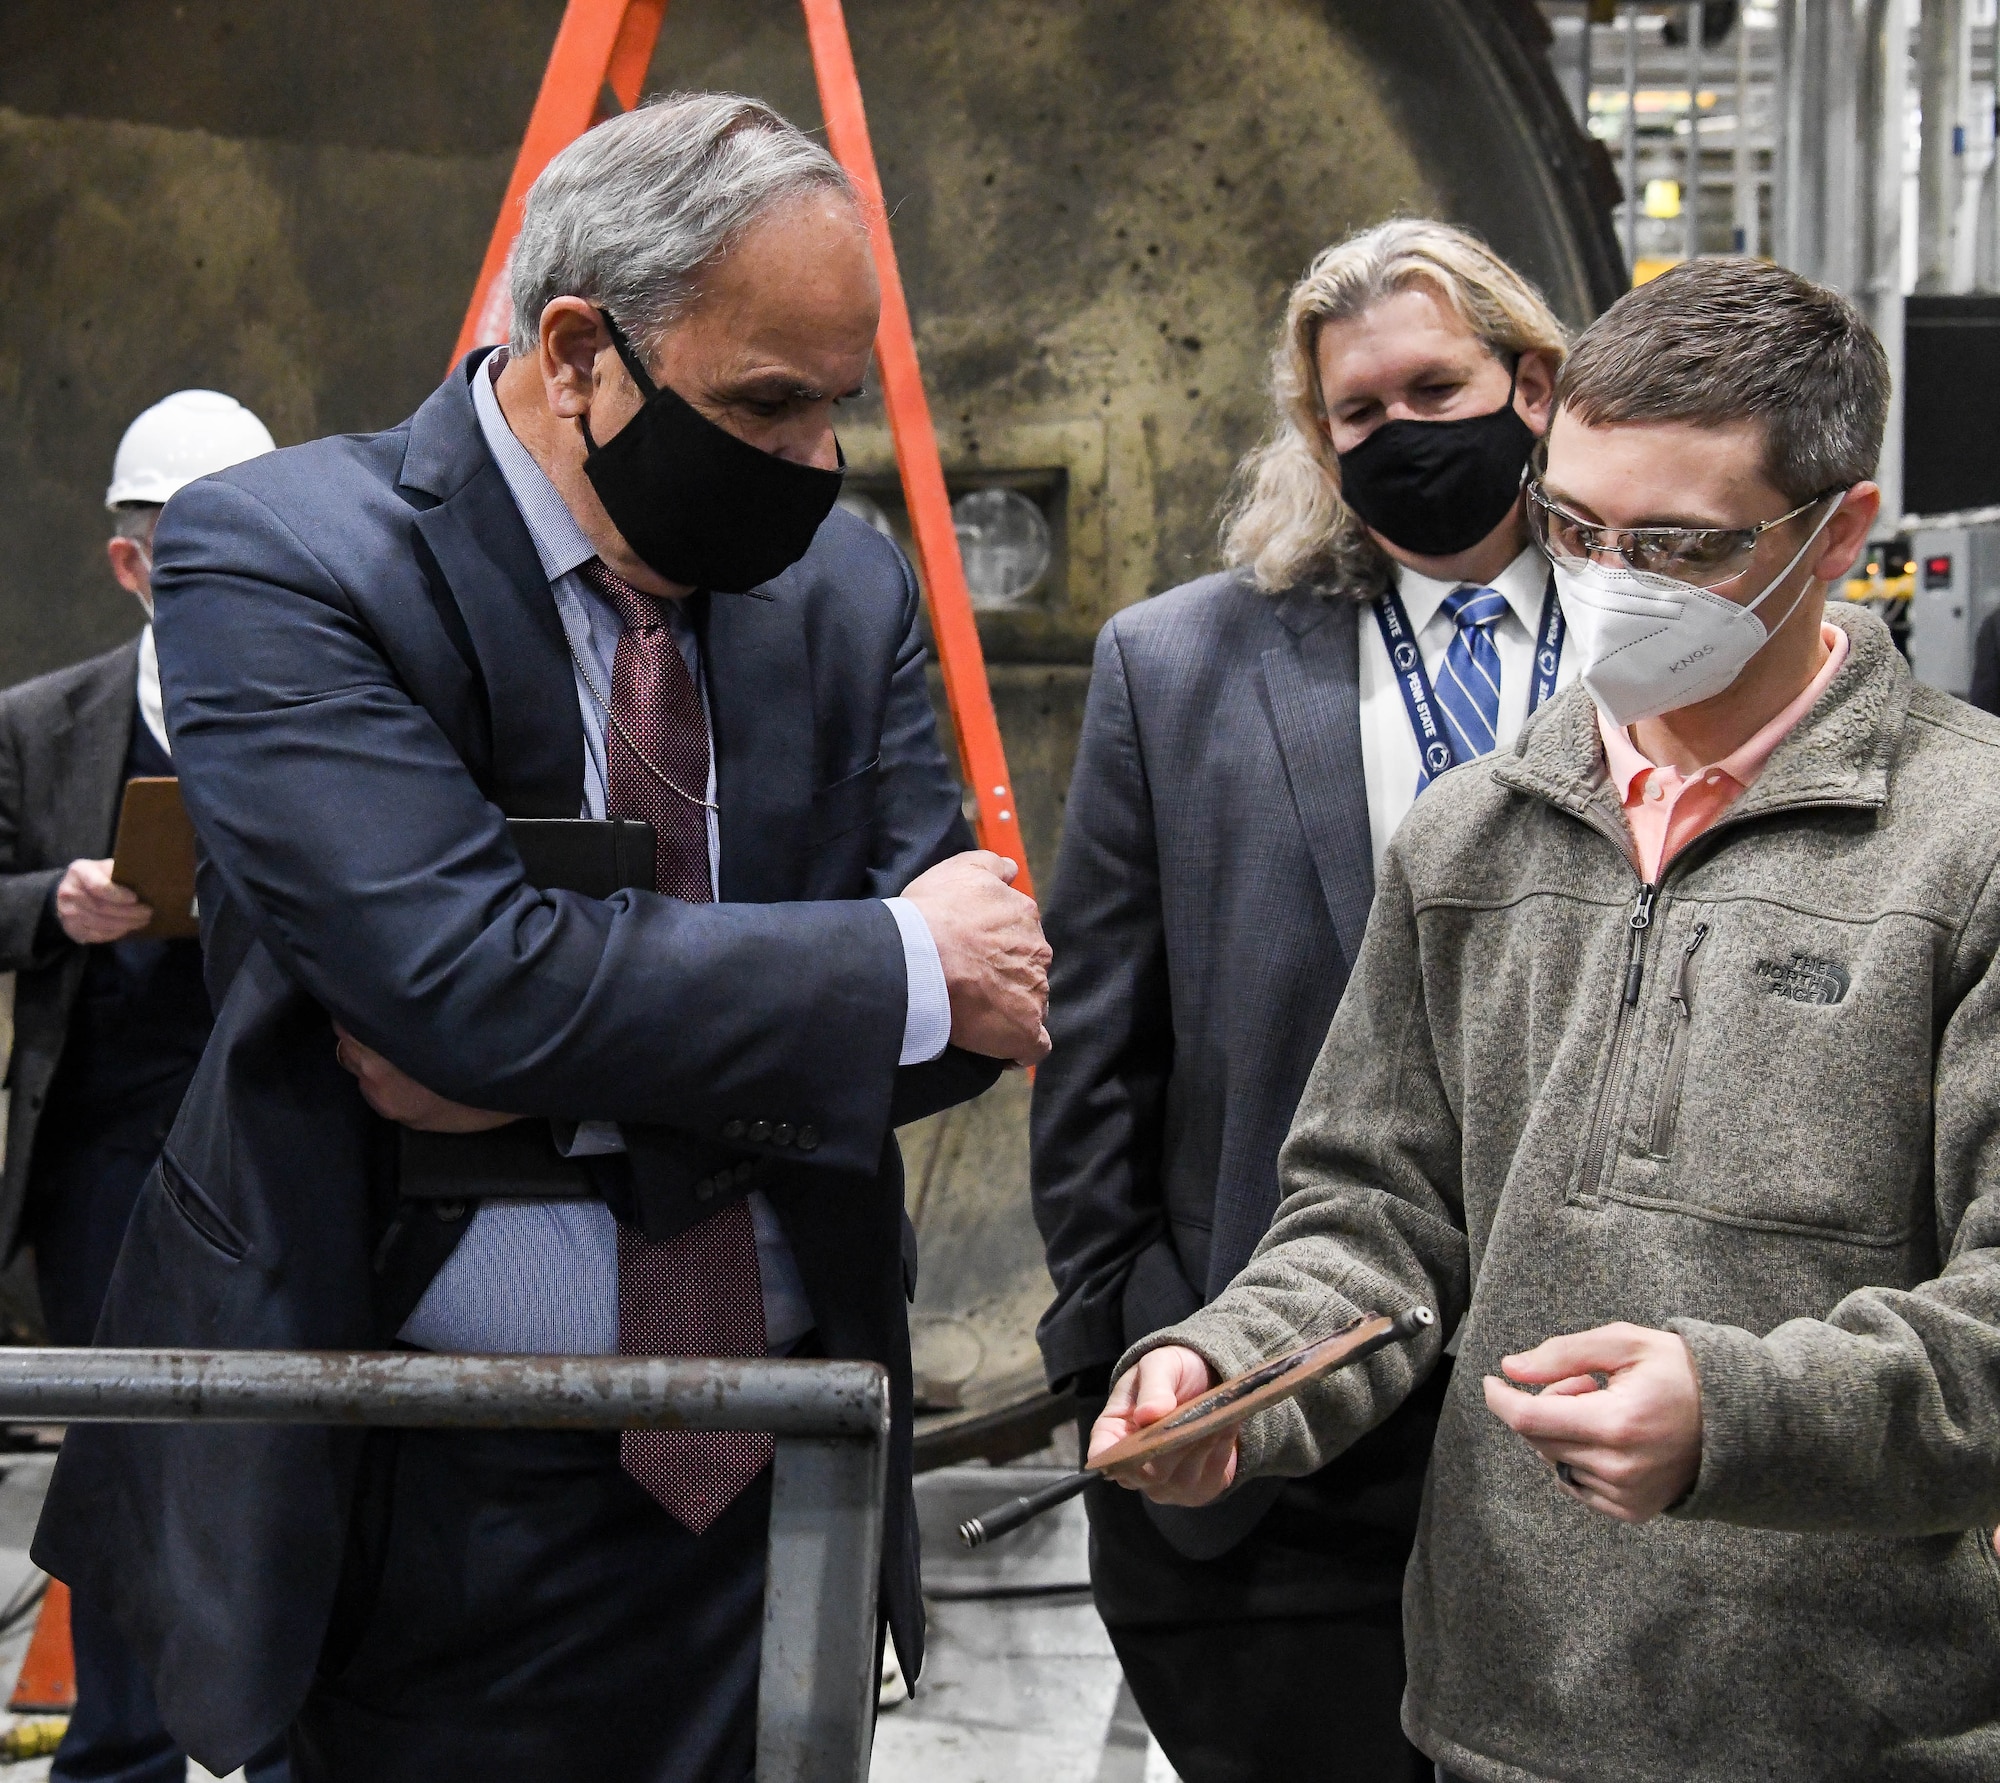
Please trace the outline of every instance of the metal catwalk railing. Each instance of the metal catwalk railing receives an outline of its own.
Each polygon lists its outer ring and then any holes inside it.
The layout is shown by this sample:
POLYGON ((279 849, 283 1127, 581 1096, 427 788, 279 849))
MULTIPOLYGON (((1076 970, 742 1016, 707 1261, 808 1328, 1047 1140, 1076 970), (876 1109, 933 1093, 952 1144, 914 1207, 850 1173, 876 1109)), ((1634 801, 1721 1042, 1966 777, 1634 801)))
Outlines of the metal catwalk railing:
POLYGON ((867 1773, 878 1679, 876 1624, 889 1417, 888 1377, 874 1364, 833 1361, 723 1361, 622 1357, 476 1356, 429 1353, 0 1349, 0 1421, 248 1422, 452 1427, 651 1428, 770 1431, 775 1450, 758 1710, 757 1783, 863 1783, 867 1773))

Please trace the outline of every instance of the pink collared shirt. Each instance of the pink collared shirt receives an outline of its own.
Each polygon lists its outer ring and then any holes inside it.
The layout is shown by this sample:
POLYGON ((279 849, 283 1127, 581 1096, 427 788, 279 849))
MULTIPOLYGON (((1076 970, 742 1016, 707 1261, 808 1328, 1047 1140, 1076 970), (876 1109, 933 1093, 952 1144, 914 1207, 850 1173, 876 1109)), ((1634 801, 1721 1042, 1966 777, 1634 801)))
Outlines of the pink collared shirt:
POLYGON ((1655 765, 1634 746, 1627 729, 1612 722, 1599 707, 1597 719, 1610 776, 1620 793, 1642 880, 1653 885, 1670 859, 1713 824, 1750 786, 1780 743, 1815 704, 1845 660, 1850 645, 1846 632, 1830 623, 1822 623, 1822 638, 1829 650, 1828 660, 1798 696, 1760 730, 1720 761, 1684 778, 1675 767, 1655 765))

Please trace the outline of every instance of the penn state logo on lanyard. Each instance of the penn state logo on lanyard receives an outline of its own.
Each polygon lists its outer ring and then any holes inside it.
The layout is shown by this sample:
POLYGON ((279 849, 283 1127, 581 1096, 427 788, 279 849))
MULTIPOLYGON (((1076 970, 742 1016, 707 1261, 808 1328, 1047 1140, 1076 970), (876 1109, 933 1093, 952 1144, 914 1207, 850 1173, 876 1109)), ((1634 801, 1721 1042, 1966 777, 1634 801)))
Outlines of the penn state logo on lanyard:
MULTIPOLYGON (((1421 794, 1432 780, 1458 764, 1456 753, 1440 718, 1435 695, 1401 597, 1392 582, 1377 595, 1373 608, 1390 664, 1396 676, 1422 762, 1416 792, 1421 794)), ((1537 630, 1534 683, 1529 694, 1528 715, 1532 715, 1556 688, 1566 628, 1552 573, 1537 630)))

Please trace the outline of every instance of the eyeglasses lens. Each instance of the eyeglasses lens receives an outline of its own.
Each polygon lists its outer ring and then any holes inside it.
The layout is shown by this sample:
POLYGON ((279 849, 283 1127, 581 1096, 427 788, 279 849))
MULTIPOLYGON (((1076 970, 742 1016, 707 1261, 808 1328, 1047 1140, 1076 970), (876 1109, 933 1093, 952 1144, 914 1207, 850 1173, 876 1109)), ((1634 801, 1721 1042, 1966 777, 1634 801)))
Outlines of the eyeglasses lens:
POLYGON ((1591 561, 1618 563, 1638 571, 1706 587, 1740 576, 1750 563, 1757 539, 1753 531, 1715 528, 1652 528, 1621 530, 1583 522, 1553 503, 1541 489, 1531 489, 1527 508, 1532 536, 1553 562, 1573 567, 1591 561))

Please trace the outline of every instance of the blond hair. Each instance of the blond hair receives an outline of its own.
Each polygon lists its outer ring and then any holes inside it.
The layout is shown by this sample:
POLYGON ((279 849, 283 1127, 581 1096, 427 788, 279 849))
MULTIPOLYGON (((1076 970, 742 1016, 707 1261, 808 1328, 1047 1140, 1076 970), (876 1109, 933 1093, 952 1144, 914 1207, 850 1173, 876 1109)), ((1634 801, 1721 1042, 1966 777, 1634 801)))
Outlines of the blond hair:
POLYGON ((1530 349, 1550 354, 1559 365, 1568 346, 1566 332, 1539 293, 1472 233, 1431 219, 1396 219, 1359 232, 1322 251, 1292 290, 1270 370, 1274 418, 1270 436, 1239 463, 1222 521, 1224 563, 1248 570, 1259 588, 1276 593, 1301 584, 1371 590, 1387 571, 1384 557, 1340 496, 1338 463, 1327 433, 1316 356, 1318 336, 1325 323, 1356 317, 1377 302, 1421 282, 1429 285, 1477 338, 1496 354, 1510 359, 1530 349))

